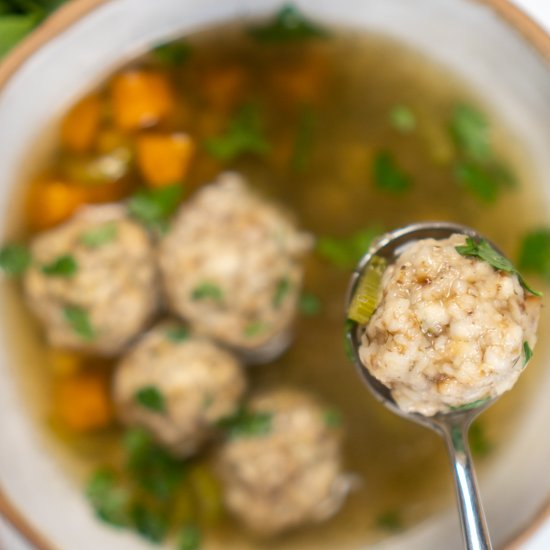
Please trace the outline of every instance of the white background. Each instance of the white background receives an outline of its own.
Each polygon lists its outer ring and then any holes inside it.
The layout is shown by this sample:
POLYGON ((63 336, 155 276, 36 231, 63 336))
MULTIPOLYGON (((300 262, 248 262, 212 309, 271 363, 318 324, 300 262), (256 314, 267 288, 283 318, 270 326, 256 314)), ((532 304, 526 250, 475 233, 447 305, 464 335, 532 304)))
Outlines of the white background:
MULTIPOLYGON (((550 32, 550 0, 510 0, 514 3, 520 6, 533 17, 550 32)), ((521 550, 546 550, 550 549, 550 519, 531 539, 522 546, 521 550)), ((0 550, 31 550, 27 545, 20 541, 14 533, 4 524, 0 522, 0 550)))

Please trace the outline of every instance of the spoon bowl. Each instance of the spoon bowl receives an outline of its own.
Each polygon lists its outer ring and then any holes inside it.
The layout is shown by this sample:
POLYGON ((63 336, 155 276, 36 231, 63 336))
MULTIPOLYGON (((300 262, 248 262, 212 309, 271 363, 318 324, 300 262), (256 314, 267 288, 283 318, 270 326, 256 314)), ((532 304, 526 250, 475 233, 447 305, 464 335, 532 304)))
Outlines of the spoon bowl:
MULTIPOLYGON (((465 546, 469 550, 487 550, 492 548, 484 513, 478 491, 476 479, 468 443, 468 430, 473 420, 496 400, 496 398, 475 404, 464 409, 454 410, 428 417, 421 414, 403 411, 393 399, 390 389, 380 382, 362 365, 359 354, 361 326, 350 320, 346 336, 352 352, 355 366, 367 387, 376 399, 395 414, 431 429, 444 438, 452 465, 458 506, 465 546)), ((471 228, 457 224, 442 222, 430 222, 410 225, 385 234, 375 240, 366 254, 360 261, 351 278, 346 300, 346 311, 348 310, 363 273, 375 256, 386 260, 388 265, 394 262, 407 247, 420 240, 430 238, 438 240, 445 239, 456 233, 479 239, 484 238, 471 228)))

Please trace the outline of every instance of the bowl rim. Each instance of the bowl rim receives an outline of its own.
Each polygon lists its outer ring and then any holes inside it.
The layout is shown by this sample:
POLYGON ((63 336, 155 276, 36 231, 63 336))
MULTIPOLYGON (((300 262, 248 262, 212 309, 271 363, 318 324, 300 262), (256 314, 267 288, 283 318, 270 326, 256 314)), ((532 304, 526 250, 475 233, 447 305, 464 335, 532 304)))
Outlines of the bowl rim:
MULTIPOLYGON (((0 93, 11 78, 34 53, 69 27, 96 9, 114 0, 72 0, 59 8, 15 47, 0 63, 0 93)), ((550 71, 550 34, 537 21, 521 8, 508 0, 464 0, 472 3, 476 3, 488 8, 512 30, 519 34, 547 63, 550 71)), ((36 550, 59 550, 16 507, 10 501, 0 485, 0 517, 18 533, 26 543, 36 550)), ((504 550, 519 550, 522 544, 531 538, 535 533, 550 517, 550 494, 547 501, 529 522, 514 535, 510 539, 504 546, 504 550)))

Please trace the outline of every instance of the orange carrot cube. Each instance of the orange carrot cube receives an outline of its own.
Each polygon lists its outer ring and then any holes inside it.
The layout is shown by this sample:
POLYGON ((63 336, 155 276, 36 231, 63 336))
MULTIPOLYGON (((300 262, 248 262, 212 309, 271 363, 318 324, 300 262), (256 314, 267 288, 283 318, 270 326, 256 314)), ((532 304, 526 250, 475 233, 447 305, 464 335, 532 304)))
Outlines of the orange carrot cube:
POLYGON ((98 95, 90 95, 78 102, 68 113, 63 120, 61 126, 61 142, 64 147, 71 151, 81 153, 90 150, 93 145, 98 132, 101 115, 101 101, 98 95))

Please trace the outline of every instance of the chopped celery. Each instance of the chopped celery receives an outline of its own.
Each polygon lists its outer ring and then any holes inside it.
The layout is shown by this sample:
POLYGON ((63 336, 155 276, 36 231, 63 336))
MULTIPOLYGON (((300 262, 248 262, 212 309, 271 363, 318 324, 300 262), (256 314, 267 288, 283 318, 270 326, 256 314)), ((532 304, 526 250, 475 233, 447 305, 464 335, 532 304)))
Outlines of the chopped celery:
POLYGON ((348 312, 348 318, 362 325, 367 324, 375 310, 378 304, 378 300, 379 292, 382 276, 387 266, 387 262, 382 258, 375 256, 368 265, 360 280, 348 312))

